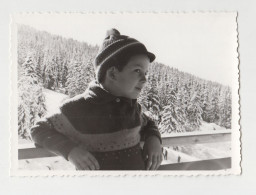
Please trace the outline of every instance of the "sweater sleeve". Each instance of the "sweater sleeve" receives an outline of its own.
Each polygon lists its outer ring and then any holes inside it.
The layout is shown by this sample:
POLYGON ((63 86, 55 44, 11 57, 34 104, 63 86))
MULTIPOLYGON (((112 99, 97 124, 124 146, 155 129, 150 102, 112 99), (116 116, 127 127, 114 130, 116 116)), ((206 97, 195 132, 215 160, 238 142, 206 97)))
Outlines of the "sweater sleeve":
POLYGON ((63 157, 67 160, 68 160, 68 155, 71 150, 75 147, 76 147, 76 144, 67 137, 55 130, 51 122, 48 118, 44 118, 36 123, 31 129, 31 136, 36 146, 40 146, 46 149, 51 152, 63 157))
POLYGON ((155 136, 159 138, 161 145, 162 143, 161 135, 160 133, 157 126, 153 120, 149 117, 146 114, 142 113, 143 124, 142 126, 141 135, 142 141, 146 141, 147 138, 151 136, 155 136))

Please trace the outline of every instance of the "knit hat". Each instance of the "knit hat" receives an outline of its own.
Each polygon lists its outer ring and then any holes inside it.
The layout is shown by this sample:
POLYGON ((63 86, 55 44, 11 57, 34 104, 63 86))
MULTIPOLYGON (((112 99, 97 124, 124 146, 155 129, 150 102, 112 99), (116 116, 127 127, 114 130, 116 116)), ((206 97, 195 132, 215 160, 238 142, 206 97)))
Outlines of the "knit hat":
POLYGON ((95 65, 97 79, 99 82, 104 75, 105 75, 106 71, 111 65, 109 62, 111 58, 112 58, 125 53, 126 56, 130 56, 130 57, 137 54, 146 54, 149 58, 150 62, 153 62, 155 59, 155 55, 152 53, 148 52, 145 46, 145 45, 133 38, 123 35, 121 35, 119 31, 115 29, 111 29, 107 31, 106 36, 101 47, 100 48, 98 53, 95 59, 94 65, 95 65))

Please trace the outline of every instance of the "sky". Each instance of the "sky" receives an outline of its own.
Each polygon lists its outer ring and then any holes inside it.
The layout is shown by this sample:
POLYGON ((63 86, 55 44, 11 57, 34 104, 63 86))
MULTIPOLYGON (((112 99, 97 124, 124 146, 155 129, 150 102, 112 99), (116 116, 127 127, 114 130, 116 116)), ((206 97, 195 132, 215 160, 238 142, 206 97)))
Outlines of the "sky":
POLYGON ((222 84, 232 86, 236 77, 238 64, 237 57, 237 50, 236 13, 211 13, 131 13, 99 13, 95 14, 91 13, 83 14, 78 13, 54 14, 22 14, 14 15, 12 19, 15 24, 26 24, 38 30, 43 30, 53 34, 60 35, 64 37, 86 42, 93 45, 101 45, 108 29, 115 28, 122 34, 135 38, 145 44, 148 50, 156 55, 156 61, 202 78, 205 79, 218 82, 222 84))

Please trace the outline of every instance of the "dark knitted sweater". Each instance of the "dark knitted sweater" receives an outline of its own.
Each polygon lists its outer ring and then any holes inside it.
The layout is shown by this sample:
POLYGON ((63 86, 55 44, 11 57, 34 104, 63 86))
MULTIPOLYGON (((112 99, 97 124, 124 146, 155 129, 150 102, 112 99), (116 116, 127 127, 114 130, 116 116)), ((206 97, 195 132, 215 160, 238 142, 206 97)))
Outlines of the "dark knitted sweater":
POLYGON ((161 140, 160 134, 156 125, 151 119, 141 112, 141 106, 134 100, 122 97, 116 97, 106 91, 97 82, 92 82, 86 91, 82 94, 70 99, 63 103, 59 110, 52 114, 37 122, 35 126, 31 130, 31 135, 36 145, 42 146, 50 151, 62 156, 67 159, 69 153, 73 148, 78 146, 84 148, 93 154, 99 162, 101 169, 109 170, 120 169, 134 169, 132 170, 144 169, 144 163, 142 156, 140 145, 140 140, 145 140, 150 136, 157 136, 161 140))

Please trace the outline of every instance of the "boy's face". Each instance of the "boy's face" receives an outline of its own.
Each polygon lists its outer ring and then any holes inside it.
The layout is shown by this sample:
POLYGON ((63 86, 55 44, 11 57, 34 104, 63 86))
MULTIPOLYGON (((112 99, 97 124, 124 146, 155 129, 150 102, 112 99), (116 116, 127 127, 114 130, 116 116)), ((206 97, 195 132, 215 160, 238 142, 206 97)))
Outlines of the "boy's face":
POLYGON ((150 62, 148 56, 144 54, 139 54, 141 55, 136 55, 131 57, 127 64, 125 66, 121 72, 117 71, 116 74, 116 80, 115 84, 117 88, 120 95, 120 96, 132 99, 136 99, 139 95, 146 82, 147 81, 146 76, 150 62))

